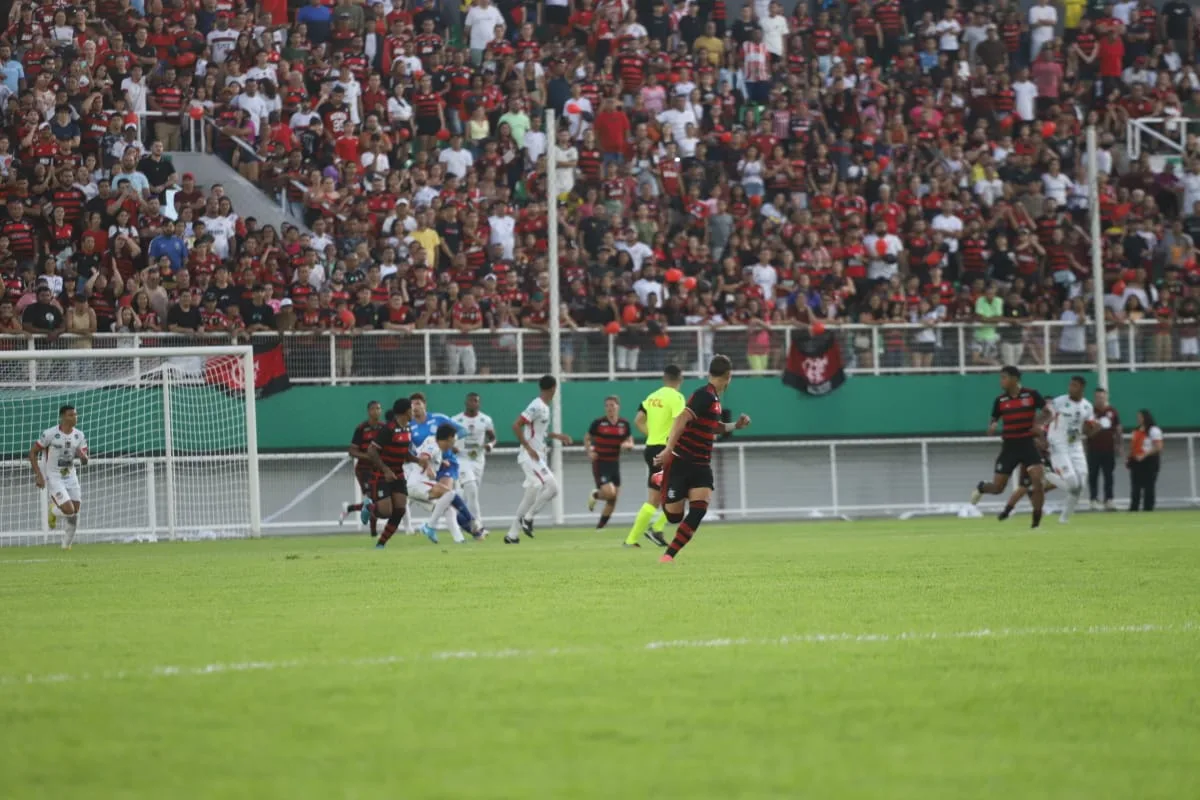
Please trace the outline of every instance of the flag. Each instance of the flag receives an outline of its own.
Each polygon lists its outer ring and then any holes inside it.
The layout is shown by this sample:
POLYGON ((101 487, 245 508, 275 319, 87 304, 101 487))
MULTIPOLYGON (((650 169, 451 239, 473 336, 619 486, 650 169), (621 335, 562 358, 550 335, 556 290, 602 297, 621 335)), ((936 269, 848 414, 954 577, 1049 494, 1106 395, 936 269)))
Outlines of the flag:
MULTIPOLYGON (((254 384, 257 397, 262 398, 290 388, 290 382, 281 341, 276 338, 264 340, 256 338, 253 343, 254 357, 254 384)), ((239 393, 244 390, 245 380, 242 357, 238 356, 221 356, 207 359, 204 368, 205 382, 233 393, 239 393)))
POLYGON ((819 396, 830 393, 845 382, 844 366, 839 343, 834 333, 826 331, 816 335, 801 333, 793 337, 783 378, 784 383, 810 395, 819 396))

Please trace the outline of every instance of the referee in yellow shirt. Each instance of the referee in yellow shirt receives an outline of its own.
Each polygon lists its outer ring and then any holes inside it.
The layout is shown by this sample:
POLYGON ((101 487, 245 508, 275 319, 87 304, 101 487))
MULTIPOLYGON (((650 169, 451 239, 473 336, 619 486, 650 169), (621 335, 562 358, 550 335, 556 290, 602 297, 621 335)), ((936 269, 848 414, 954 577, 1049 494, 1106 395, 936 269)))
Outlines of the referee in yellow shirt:
POLYGON ((639 407, 634 422, 639 431, 646 437, 644 457, 648 470, 648 500, 639 510, 633 526, 625 542, 625 547, 639 547, 639 539, 644 534, 660 547, 666 547, 667 543, 661 534, 666 524, 666 516, 660 515, 655 519, 661 505, 661 489, 653 483, 653 476, 661 470, 653 464, 655 457, 664 449, 676 418, 685 408, 686 400, 679 390, 683 380, 681 368, 670 364, 664 371, 662 387, 649 395, 639 407), (653 519, 655 529, 649 530, 653 519))

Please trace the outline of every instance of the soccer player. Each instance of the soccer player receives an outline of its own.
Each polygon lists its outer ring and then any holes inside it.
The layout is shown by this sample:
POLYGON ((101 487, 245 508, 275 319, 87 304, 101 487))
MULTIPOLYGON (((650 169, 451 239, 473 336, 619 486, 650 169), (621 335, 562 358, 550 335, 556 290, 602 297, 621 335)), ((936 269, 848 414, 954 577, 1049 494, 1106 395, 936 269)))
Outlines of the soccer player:
POLYGON ((1088 474, 1087 458, 1082 440, 1098 429, 1093 406, 1084 396, 1086 381, 1084 377, 1077 375, 1070 378, 1067 394, 1056 397, 1052 402, 1054 414, 1046 434, 1051 459, 1059 478, 1059 482, 1068 493, 1059 521, 1065 524, 1078 505, 1088 474))
MULTIPOLYGON (((445 424, 453 424, 450 418, 443 414, 428 411, 426 395, 420 391, 410 395, 409 399, 412 404, 412 420, 410 427, 414 452, 422 445, 427 438, 434 436, 439 426, 445 424)), ((421 472, 414 463, 409 468, 406 474, 407 479, 414 482, 421 480, 421 472)), ((405 517, 406 533, 410 535, 416 533, 411 515, 405 517)), ((460 436, 464 431, 459 431, 460 436)))
POLYGON ((647 502, 643 504, 624 543, 625 547, 640 547, 639 540, 643 534, 660 547, 666 547, 667 543, 662 535, 666 522, 666 517, 660 514, 662 493, 660 485, 661 472, 654 459, 663 451, 675 420, 683 411, 687 401, 678 389, 682 384, 682 371, 678 366, 669 365, 664 369, 663 386, 645 398, 635 416, 634 424, 645 437, 644 459, 647 467, 647 502))
MULTIPOLYGON (((1012 514, 1016 506, 1025 495, 1029 493, 1032 483, 1026 467, 1022 466, 1019 471, 1018 484, 1007 502, 1005 507, 998 515, 999 521, 1004 521, 1012 514)), ((1048 493, 1057 487, 1057 477, 1050 458, 1047 444, 1041 435, 1035 438, 1035 443, 1042 457, 1043 467, 1043 483, 1044 491, 1048 493)))
POLYGON ((376 515, 387 517, 385 527, 376 544, 376 548, 383 548, 395 533, 407 511, 407 482, 405 474, 407 464, 415 462, 409 428, 412 404, 408 398, 398 398, 385 416, 387 422, 368 446, 368 457, 383 479, 377 492, 376 515))
POLYGON ((620 416, 620 398, 614 395, 605 398, 605 415, 593 421, 584 437, 583 443, 591 464, 596 487, 589 495, 588 510, 593 512, 597 503, 602 498, 605 502, 596 529, 603 529, 607 524, 616 506, 621 484, 620 467, 621 451, 634 449, 631 424, 620 416))
POLYGON ((37 489, 47 489, 51 503, 48 523, 52 529, 57 527, 57 510, 65 519, 65 533, 62 545, 63 550, 70 550, 76 537, 81 506, 81 489, 76 469, 76 459, 81 466, 89 463, 88 446, 85 434, 77 426, 78 416, 74 405, 65 405, 59 408, 59 421, 57 426, 46 429, 32 445, 28 455, 37 489))
POLYGON ((348 450, 349 456, 355 460, 354 473, 362 494, 362 501, 357 504, 343 504, 339 524, 342 524, 350 512, 358 510, 362 523, 370 522, 370 533, 373 538, 378 536, 377 525, 378 516, 373 512, 380 476, 375 470, 367 452, 369 446, 383 427, 383 410, 379 401, 371 400, 367 406, 367 419, 356 427, 348 450))
POLYGON ((525 475, 523 486, 524 492, 514 520, 504 540, 505 544, 517 544, 520 540, 518 530, 533 539, 534 518, 558 493, 558 485, 548 463, 547 439, 552 439, 566 445, 572 444, 571 436, 550 432, 551 422, 550 404, 557 390, 557 381, 552 375, 544 375, 539 381, 539 395, 533 399, 513 424, 512 429, 519 443, 520 449, 517 460, 525 475))
POLYGON ((663 507, 669 522, 678 525, 675 537, 659 561, 672 564, 676 555, 692 539, 707 511, 713 488, 711 457, 716 436, 750 426, 751 418, 743 413, 734 423, 723 423, 720 397, 727 389, 732 379, 732 361, 726 356, 718 354, 710 360, 708 384, 693 393, 684 409, 674 421, 664 450, 655 457, 654 462, 663 466, 661 481, 663 496, 663 507), (687 503, 686 518, 683 512, 687 503))
POLYGON ((486 532, 471 514, 455 489, 455 484, 460 472, 455 449, 457 442, 457 427, 450 422, 438 427, 434 436, 426 438, 416 452, 420 471, 416 476, 409 476, 407 487, 410 500, 431 504, 433 508, 429 521, 422 527, 422 533, 434 543, 438 542, 435 525, 438 519, 445 517, 455 543, 465 542, 461 527, 466 527, 476 539, 480 540, 486 536, 486 532), (455 514, 449 513, 452 506, 455 514))
POLYGON ((1002 449, 995 463, 994 476, 991 482, 979 482, 970 499, 971 504, 977 504, 983 494, 999 494, 1003 492, 1013 471, 1019 466, 1025 466, 1031 484, 1029 492, 1033 507, 1032 528, 1039 527, 1043 512, 1044 492, 1042 458, 1034 442, 1036 432, 1053 414, 1052 404, 1037 391, 1022 386, 1020 369, 1010 365, 1002 368, 1000 381, 1003 392, 994 400, 988 434, 994 435, 998 425, 1002 423, 1002 449))
POLYGON ((481 399, 479 393, 471 392, 465 398, 464 411, 450 419, 464 432, 459 434, 459 484, 466 503, 472 515, 479 520, 483 518, 479 496, 487 455, 493 449, 496 438, 494 423, 491 417, 481 411, 481 399))

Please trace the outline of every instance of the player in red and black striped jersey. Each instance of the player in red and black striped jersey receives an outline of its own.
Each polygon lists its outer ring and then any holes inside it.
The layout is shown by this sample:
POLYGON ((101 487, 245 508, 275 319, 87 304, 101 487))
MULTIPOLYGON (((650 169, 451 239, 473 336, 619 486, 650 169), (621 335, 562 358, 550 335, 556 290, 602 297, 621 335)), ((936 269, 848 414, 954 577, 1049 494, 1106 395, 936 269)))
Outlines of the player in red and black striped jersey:
POLYGON ((374 512, 381 475, 376 471, 369 457, 368 448, 383 427, 383 412, 381 404, 373 399, 367 406, 367 419, 359 424, 354 431, 348 451, 351 458, 355 459, 354 473, 362 494, 362 501, 356 504, 344 504, 340 519, 341 525, 350 512, 360 512, 362 522, 369 522, 371 537, 377 537, 377 516, 374 512))
POLYGON ((1037 528, 1041 520, 1045 494, 1043 460, 1034 440, 1044 424, 1054 413, 1050 399, 1043 397, 1038 391, 1021 386, 1021 371, 1012 365, 1001 368, 1000 382, 1003 391, 994 401, 988 431, 988 435, 994 435, 999 424, 1003 441, 1002 449, 995 463, 994 476, 991 482, 979 482, 971 497, 972 505, 977 504, 983 494, 999 494, 1003 492, 1013 471, 1022 466, 1030 481, 1029 492, 1033 508, 1032 527, 1037 528))
POLYGON ((734 422, 725 422, 720 397, 732 381, 732 361, 725 355, 715 355, 710 362, 708 384, 693 393, 682 413, 676 418, 664 450, 655 459, 655 463, 663 466, 661 485, 663 496, 663 509, 669 522, 679 525, 674 540, 659 561, 670 564, 676 555, 693 537, 707 511, 713 488, 711 460, 713 446, 718 436, 747 427, 752 421, 744 413, 734 422), (685 502, 687 506, 686 517, 684 513, 685 502))
POLYGON ((407 483, 403 468, 408 463, 418 463, 413 450, 409 425, 412 414, 412 402, 407 398, 398 398, 386 415, 387 423, 379 430, 367 449, 368 458, 376 471, 382 476, 376 495, 375 516, 386 516, 386 525, 376 544, 376 548, 383 548, 397 530, 407 510, 407 483))
POLYGON ((591 463, 596 487, 589 495, 588 510, 593 511, 598 501, 603 499, 605 503, 596 528, 601 529, 606 526, 616 506, 621 487, 620 462, 621 451, 633 449, 632 427, 629 422, 620 416, 620 398, 613 395, 605 399, 605 415, 593 421, 584 438, 584 445, 591 463))

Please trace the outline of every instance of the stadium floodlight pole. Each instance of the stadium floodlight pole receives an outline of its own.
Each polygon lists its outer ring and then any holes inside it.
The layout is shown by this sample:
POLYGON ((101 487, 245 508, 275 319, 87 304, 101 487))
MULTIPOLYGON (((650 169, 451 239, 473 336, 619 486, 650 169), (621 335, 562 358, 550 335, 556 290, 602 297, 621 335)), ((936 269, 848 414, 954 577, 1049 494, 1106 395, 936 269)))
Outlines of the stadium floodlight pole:
POLYGON ((1086 133, 1087 157, 1087 169, 1091 247, 1091 259, 1097 355, 1098 386, 1107 390, 1109 385, 1102 257, 1101 220, 1097 157, 1097 131, 1095 126, 1089 126, 1086 133))
MULTIPOLYGON (((548 243, 550 361, 551 373, 559 384, 552 403, 552 429, 554 433, 562 433, 562 395, 564 390, 561 352, 560 279, 558 236, 557 143, 557 130, 554 110, 550 108, 546 109, 545 128, 548 141, 546 168, 546 179, 548 206, 548 243)), ((560 482, 560 490, 553 499, 553 513, 555 524, 561 525, 565 522, 562 445, 560 441, 552 448, 551 467, 560 482)))

